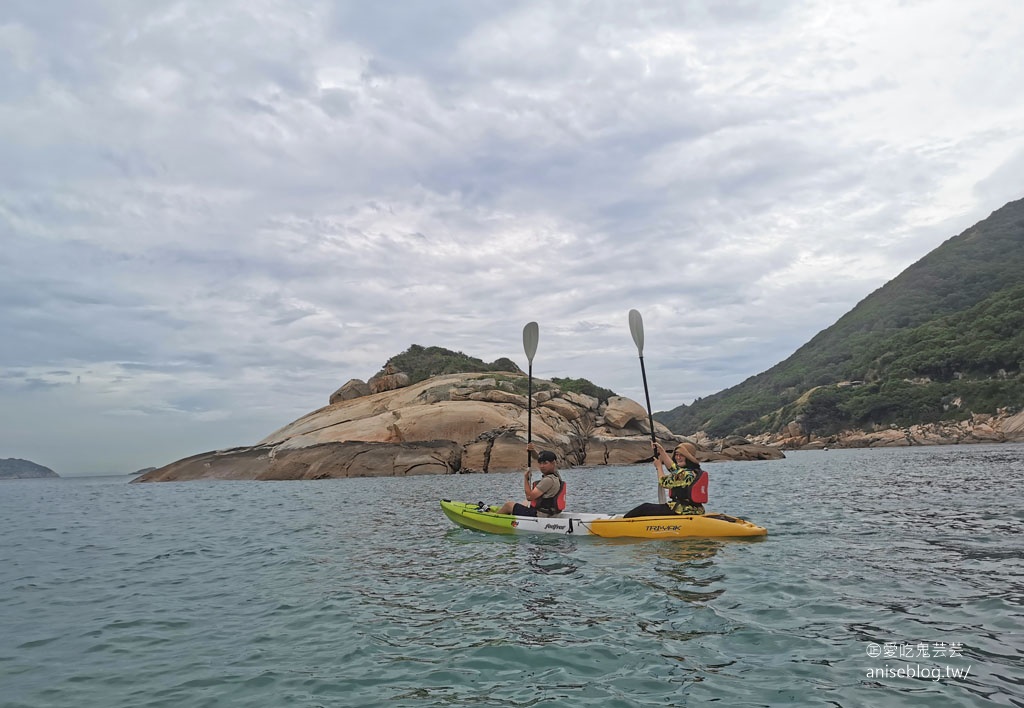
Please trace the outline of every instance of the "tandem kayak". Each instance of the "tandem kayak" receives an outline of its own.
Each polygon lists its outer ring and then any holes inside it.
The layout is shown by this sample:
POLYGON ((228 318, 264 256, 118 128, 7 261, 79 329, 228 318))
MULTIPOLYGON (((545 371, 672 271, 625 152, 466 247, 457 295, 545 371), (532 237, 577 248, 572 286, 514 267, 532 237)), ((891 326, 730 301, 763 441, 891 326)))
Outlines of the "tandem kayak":
POLYGON ((620 515, 564 512, 554 517, 528 517, 500 514, 485 505, 447 500, 441 500, 441 509, 450 520, 461 527, 494 534, 538 534, 585 535, 609 538, 704 538, 765 536, 768 530, 740 518, 717 513, 690 516, 682 515, 624 518, 620 515))

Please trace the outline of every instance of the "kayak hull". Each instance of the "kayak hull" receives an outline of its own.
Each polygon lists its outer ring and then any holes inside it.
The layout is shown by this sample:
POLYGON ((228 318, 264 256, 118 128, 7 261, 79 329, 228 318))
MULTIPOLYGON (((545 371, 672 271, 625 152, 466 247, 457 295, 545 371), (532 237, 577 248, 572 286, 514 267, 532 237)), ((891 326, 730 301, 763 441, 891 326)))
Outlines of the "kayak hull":
POLYGON ((555 517, 525 517, 499 514, 477 504, 445 500, 441 500, 441 507, 446 516, 454 523, 462 527, 487 533, 507 535, 530 534, 585 535, 607 538, 637 538, 656 539, 744 537, 766 536, 766 529, 743 519, 716 513, 692 516, 676 515, 669 516, 624 518, 620 515, 564 512, 555 517))
POLYGON ((502 535, 528 534, 589 535, 588 525, 597 519, 610 519, 613 515, 601 514, 570 514, 562 513, 555 517, 528 517, 499 514, 476 504, 445 500, 441 500, 441 507, 447 517, 457 525, 474 530, 502 535))
POLYGON ((700 515, 680 515, 649 517, 617 518, 606 520, 596 520, 590 524, 590 531, 594 535, 606 538, 703 538, 748 537, 763 536, 767 535, 767 529, 740 518, 718 513, 700 515))

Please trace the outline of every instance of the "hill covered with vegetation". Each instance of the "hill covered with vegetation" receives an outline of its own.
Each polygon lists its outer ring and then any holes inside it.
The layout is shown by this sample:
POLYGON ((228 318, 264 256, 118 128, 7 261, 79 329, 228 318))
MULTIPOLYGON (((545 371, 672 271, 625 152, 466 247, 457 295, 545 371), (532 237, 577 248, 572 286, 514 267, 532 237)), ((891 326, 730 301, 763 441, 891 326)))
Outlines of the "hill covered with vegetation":
POLYGON ((578 393, 588 395, 597 399, 601 403, 607 403, 609 397, 618 395, 613 391, 599 386, 584 378, 561 378, 555 377, 550 380, 557 385, 562 391, 578 393))
POLYGON ((429 347, 413 344, 405 351, 389 359, 384 368, 390 366, 407 374, 411 383, 417 383, 433 376, 456 373, 497 372, 523 373, 519 367, 510 359, 503 357, 489 363, 465 354, 434 346, 429 347))
MULTIPOLYGON (((511 359, 503 357, 489 363, 465 354, 434 346, 429 347, 413 344, 405 351, 389 359, 382 371, 390 367, 409 375, 409 384, 414 384, 434 376, 457 373, 470 373, 485 372, 525 374, 511 359)), ((593 396, 601 402, 607 402, 608 398, 616 395, 614 391, 598 386, 584 378, 554 378, 550 380, 563 391, 579 393, 593 396)), ((517 389, 522 388, 521 393, 526 393, 526 382, 517 382, 517 389)), ((538 382, 536 390, 543 390, 544 385, 538 382)))
POLYGON ((778 432, 793 420, 807 433, 821 436, 847 429, 866 429, 881 425, 905 425, 963 419, 974 413, 994 413, 1001 408, 1020 410, 1024 402, 1024 198, 1006 205, 984 220, 947 241, 859 303, 853 309, 782 362, 736 386, 672 410, 655 414, 655 418, 679 434, 691 434, 701 429, 714 437, 778 432))
POLYGON ((0 460, 0 480, 5 479, 55 478, 60 476, 49 468, 30 461, 18 458, 6 458, 0 460))

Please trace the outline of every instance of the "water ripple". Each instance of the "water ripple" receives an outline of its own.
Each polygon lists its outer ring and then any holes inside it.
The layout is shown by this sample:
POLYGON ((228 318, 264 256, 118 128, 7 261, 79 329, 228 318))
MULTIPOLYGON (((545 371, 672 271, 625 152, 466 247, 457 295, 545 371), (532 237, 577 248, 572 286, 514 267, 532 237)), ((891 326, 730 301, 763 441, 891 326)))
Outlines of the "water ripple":
MULTIPOLYGON (((200 483, 127 485, 124 478, 5 481, 0 488, 0 592, 4 599, 0 662, 5 707, 94 706, 569 706, 727 705, 732 706, 974 706, 983 702, 1024 706, 1024 647, 1017 636, 1024 625, 1023 495, 1024 445, 793 453, 784 461, 715 464, 711 469, 715 509, 754 519, 770 528, 767 539, 663 541, 495 537, 454 528, 439 512, 437 498, 504 500, 518 489, 518 475, 336 480, 299 483, 200 483), (870 647, 929 647, 958 645, 957 656, 870 657, 870 647), (884 674, 917 666, 914 677, 884 674), (948 668, 969 674, 932 676, 948 668)), ((566 470, 578 509, 621 511, 642 500, 627 496, 650 481, 649 468, 566 470)))

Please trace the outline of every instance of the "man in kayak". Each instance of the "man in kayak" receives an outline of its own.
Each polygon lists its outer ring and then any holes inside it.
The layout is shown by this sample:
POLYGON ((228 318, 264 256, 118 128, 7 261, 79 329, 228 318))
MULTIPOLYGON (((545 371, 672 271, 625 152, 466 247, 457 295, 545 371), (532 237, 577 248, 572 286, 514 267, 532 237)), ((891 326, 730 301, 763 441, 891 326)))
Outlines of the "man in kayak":
POLYGON ((703 502, 707 502, 707 474, 701 469, 699 461, 696 456, 696 448, 692 443, 682 442, 674 450, 671 459, 661 444, 654 442, 652 446, 655 453, 653 460, 657 471, 659 487, 667 489, 669 493, 669 501, 665 504, 644 503, 626 513, 623 518, 630 518, 646 516, 701 515, 705 513, 703 502))
MULTIPOLYGON (((542 478, 535 483, 531 482, 532 470, 528 467, 524 473, 523 484, 527 501, 523 504, 507 500, 497 513, 534 517, 548 517, 556 515, 565 508, 565 484, 558 473, 555 452, 545 450, 536 455, 542 478)), ((537 453, 534 446, 532 442, 526 446, 531 456, 537 453)))

